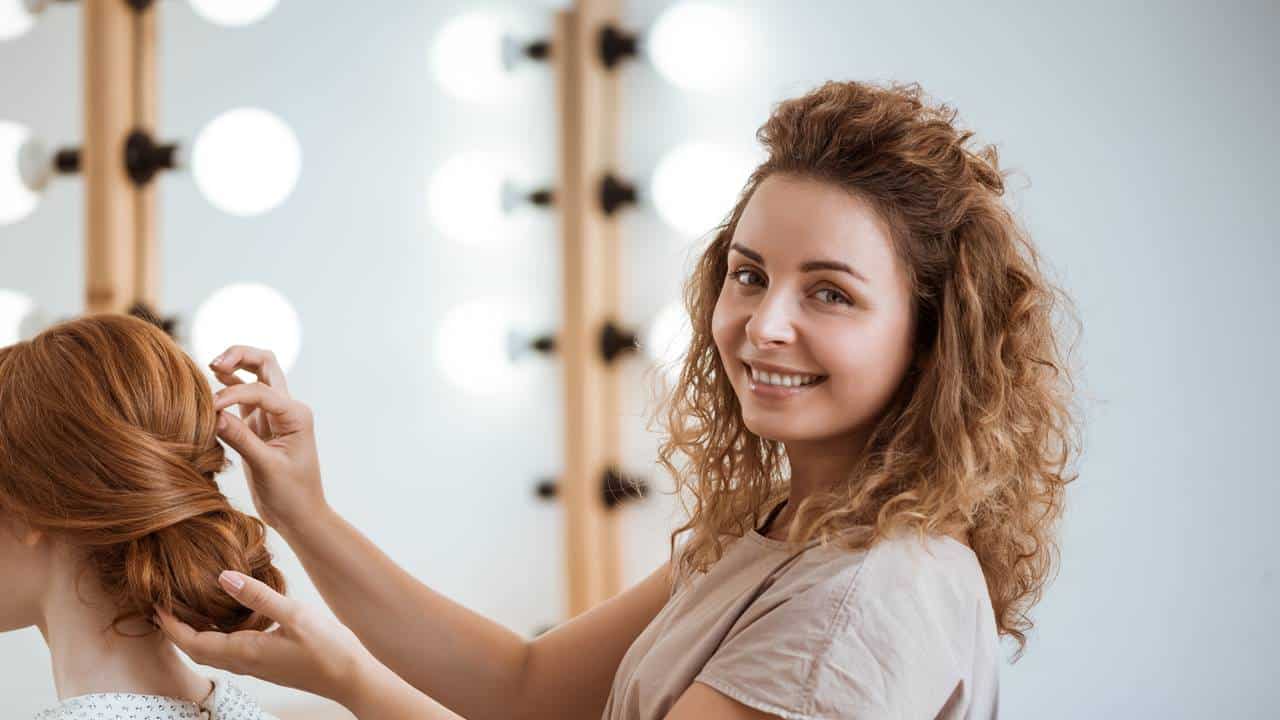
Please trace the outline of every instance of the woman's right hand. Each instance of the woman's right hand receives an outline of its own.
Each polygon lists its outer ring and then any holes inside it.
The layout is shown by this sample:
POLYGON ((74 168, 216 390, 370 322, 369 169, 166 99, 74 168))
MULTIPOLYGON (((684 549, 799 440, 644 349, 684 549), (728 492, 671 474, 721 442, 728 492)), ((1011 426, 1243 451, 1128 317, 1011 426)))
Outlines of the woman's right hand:
POLYGON ((217 378, 228 386, 214 394, 214 406, 218 414, 218 435, 241 455, 254 504, 261 519, 283 533, 303 519, 316 516, 327 507, 322 487, 312 414, 309 407, 289 396, 283 371, 270 351, 244 346, 232 346, 210 364, 217 378), (233 374, 239 369, 249 370, 257 376, 259 382, 245 383, 233 374), (239 405, 239 417, 226 409, 233 405, 239 405))

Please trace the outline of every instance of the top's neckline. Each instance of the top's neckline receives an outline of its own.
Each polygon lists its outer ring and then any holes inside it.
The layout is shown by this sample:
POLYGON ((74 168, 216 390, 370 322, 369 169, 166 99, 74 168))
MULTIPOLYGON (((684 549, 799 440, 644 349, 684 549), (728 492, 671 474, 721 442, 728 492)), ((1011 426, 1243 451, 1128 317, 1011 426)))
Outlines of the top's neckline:
POLYGON ((761 536, 769 539, 767 535, 763 531, 767 529, 772 529, 772 525, 788 501, 787 499, 783 499, 782 501, 773 507, 767 515, 762 525, 758 528, 754 528, 755 532, 761 536))
POLYGON ((99 692, 82 694, 59 700, 57 707, 70 703, 79 703, 89 700, 104 698, 143 700, 160 700, 167 701, 173 704, 188 707, 197 711, 208 708, 213 702, 223 687, 223 683, 215 678, 209 678, 212 686, 209 692, 198 702, 166 695, 129 692, 99 692))
MULTIPOLYGON (((797 549, 784 540, 779 540, 771 538, 759 531, 770 526, 787 502, 785 499, 772 509, 763 524, 758 528, 753 528, 746 533, 745 537, 757 544, 772 550, 791 552, 797 549)), ((976 556, 972 548, 949 535, 939 534, 934 536, 950 542, 976 556)), ((814 538, 807 543, 800 550, 805 550, 819 543, 819 539, 814 538)))

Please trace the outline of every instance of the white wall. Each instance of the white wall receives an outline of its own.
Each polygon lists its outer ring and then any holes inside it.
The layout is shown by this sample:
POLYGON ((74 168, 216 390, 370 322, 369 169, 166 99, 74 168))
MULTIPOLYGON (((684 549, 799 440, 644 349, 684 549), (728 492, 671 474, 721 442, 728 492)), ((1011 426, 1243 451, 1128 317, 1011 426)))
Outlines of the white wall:
MULTIPOLYGON (((641 65, 625 69, 625 170, 643 175, 666 148, 693 136, 747 144, 773 103, 829 78, 915 80, 949 103, 1031 183, 1015 178, 1011 198, 1085 318, 1082 379, 1092 408, 1080 481, 1070 489, 1061 574, 1033 615, 1038 624, 1024 660, 1003 670, 1002 703, 1008 717, 1261 717, 1280 702, 1274 679, 1278 532, 1269 519, 1280 493, 1266 450, 1279 389, 1268 358, 1280 349, 1275 301, 1264 285, 1277 270, 1276 143, 1280 13, 1273 3, 1235 3, 1213 12, 1200 4, 986 3, 976 9, 940 3, 756 2, 735 3, 764 32, 755 56, 759 82, 719 99, 679 93, 641 65)), ((534 177, 552 177, 555 168, 553 86, 534 72, 511 101, 492 108, 467 107, 444 96, 428 75, 426 58, 434 28, 474 2, 380 3, 378 12, 352 13, 349 3, 285 1, 263 24, 233 31, 206 25, 178 1, 162 7, 162 125, 171 135, 188 137, 218 111, 245 103, 267 107, 291 122, 304 148, 302 183, 286 205, 259 219, 229 218, 208 206, 185 176, 163 179, 164 309, 189 315, 204 296, 225 283, 251 279, 270 283, 290 296, 304 320, 303 350, 290 386, 316 408, 328 490, 333 502, 405 566, 434 587, 524 633, 562 618, 559 510, 533 501, 529 487, 559 463, 560 379, 553 363, 530 371, 523 391, 499 401, 472 400, 441 379, 429 362, 434 326, 453 303, 497 292, 528 301, 533 315, 551 324, 560 312, 555 227, 546 221, 497 249, 479 252, 447 242, 423 219, 428 173, 455 149, 495 147, 513 153, 534 177)), ((60 144, 79 137, 78 23, 73 8, 54 8, 31 35, 0 45, 0 118, 22 121, 60 144)), ((80 188, 71 180, 54 189, 33 217, 0 231, 0 287, 19 288, 59 314, 79 310, 82 275, 80 188)), ((623 241, 625 320, 639 323, 677 295, 688 245, 646 210, 629 216, 623 241)), ((15 698, 14 717, 33 711, 52 697, 42 640, 30 630, 0 638, 0 697, 15 698)), ((674 507, 661 498, 627 512, 627 573, 636 580, 661 561, 674 507)), ((648 472, 657 440, 643 431, 639 366, 631 365, 626 467, 648 472)), ((652 21, 666 2, 629 2, 626 17, 636 25, 652 21)), ((276 544, 297 594, 315 595, 285 547, 276 544)), ((547 27, 536 6, 507 5, 534 30, 547 27)), ((254 685, 273 704, 297 703, 298 693, 254 685)), ((226 490, 248 504, 234 473, 226 490)))

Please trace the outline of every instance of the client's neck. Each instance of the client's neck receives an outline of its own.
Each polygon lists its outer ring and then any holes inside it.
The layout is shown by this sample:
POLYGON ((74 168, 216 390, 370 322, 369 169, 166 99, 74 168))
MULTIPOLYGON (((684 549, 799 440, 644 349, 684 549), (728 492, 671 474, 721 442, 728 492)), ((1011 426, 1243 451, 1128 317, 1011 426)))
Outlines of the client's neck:
POLYGON ((175 647, 144 618, 121 623, 119 633, 109 627, 117 612, 89 572, 84 573, 77 588, 74 571, 55 574, 59 579, 45 599, 41 631, 50 651, 54 681, 59 700, 92 693, 131 693, 158 695, 195 702, 207 697, 212 683, 184 663, 175 647))

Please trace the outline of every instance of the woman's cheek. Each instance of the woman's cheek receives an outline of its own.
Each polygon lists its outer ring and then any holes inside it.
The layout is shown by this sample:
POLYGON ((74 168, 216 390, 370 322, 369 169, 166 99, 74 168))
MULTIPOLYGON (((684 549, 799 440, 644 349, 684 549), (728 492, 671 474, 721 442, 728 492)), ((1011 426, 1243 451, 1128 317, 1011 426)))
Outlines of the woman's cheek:
POLYGON ((721 358, 726 366, 733 360, 733 343, 734 337, 733 326, 734 322, 733 318, 734 312, 730 304, 722 294, 713 312, 712 323, 712 330, 713 340, 721 354, 721 358))

